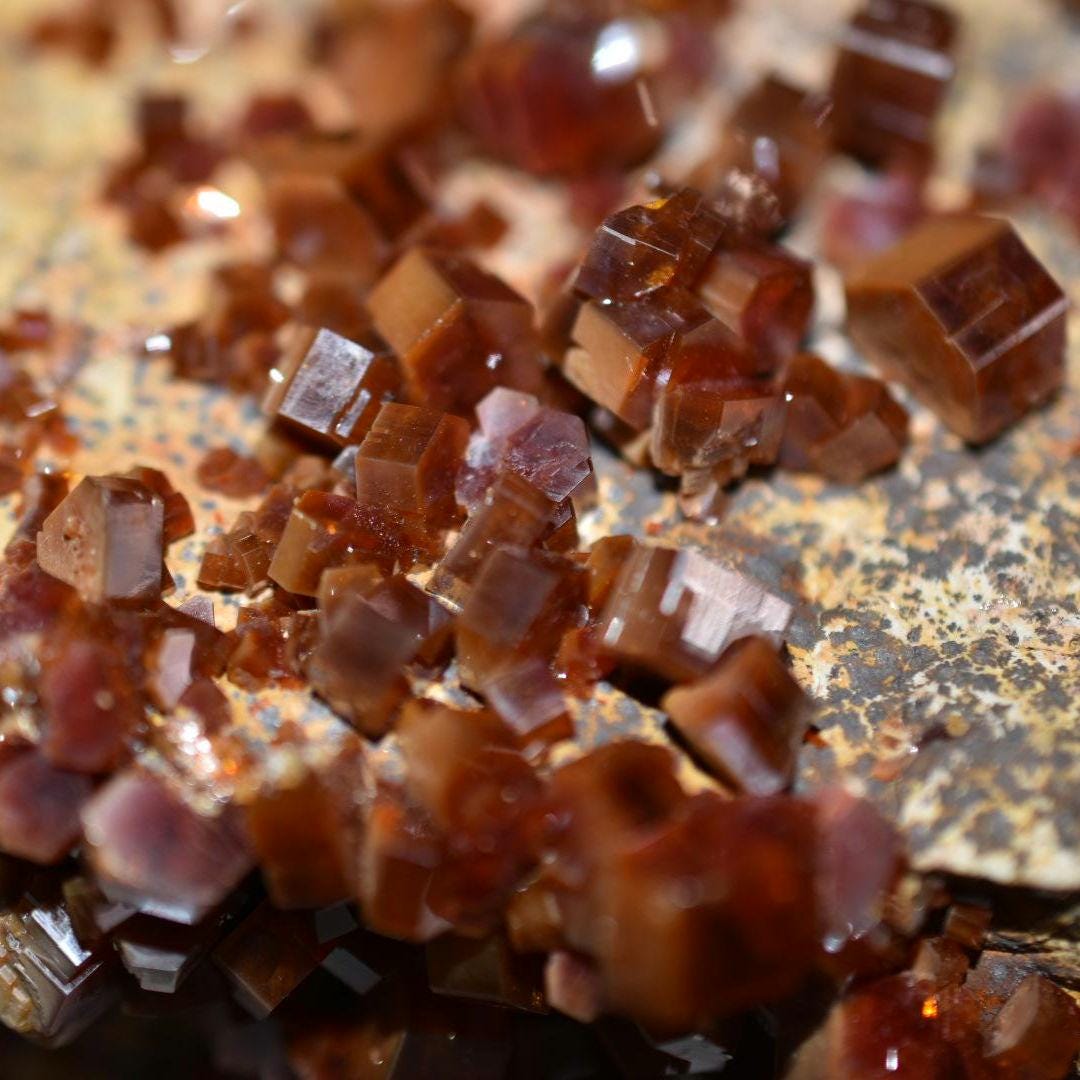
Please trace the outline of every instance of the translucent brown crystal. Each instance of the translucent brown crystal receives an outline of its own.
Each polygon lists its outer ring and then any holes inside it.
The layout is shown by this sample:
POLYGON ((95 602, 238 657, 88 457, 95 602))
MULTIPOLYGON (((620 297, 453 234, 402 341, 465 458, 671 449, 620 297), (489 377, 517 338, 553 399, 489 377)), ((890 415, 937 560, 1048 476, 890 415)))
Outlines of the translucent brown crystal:
POLYGON ((37 750, 28 748, 5 753, 0 769, 0 850, 37 863, 51 864, 60 862, 73 847, 80 834, 80 812, 92 793, 92 783, 87 777, 55 767, 37 750))
POLYGON ((128 739, 136 733, 143 718, 143 702, 136 686, 132 685, 131 673, 112 643, 93 636, 99 628, 91 626, 84 632, 54 632, 43 649, 38 684, 43 730, 40 746, 44 756, 56 767, 92 774, 105 772, 119 764, 125 754, 128 739))
POLYGON ((200 460, 197 469, 197 478, 203 488, 234 498, 244 498, 260 493, 269 485, 269 477, 255 458, 241 454, 227 446, 218 446, 210 449, 200 460))
POLYGON ((697 757, 725 781, 750 794, 769 795, 781 791, 792 782, 797 751, 805 732, 808 710, 805 696, 782 662, 771 642, 761 638, 750 638, 736 646, 712 673, 695 683, 670 690, 662 702, 672 721, 697 757))
POLYGON ((425 952, 429 985, 435 993, 519 1009, 530 1012, 546 1012, 541 977, 541 966, 536 957, 524 957, 514 952, 504 934, 495 934, 477 940, 454 935, 447 935, 427 944, 425 952))
POLYGON ((292 372, 280 389, 274 388, 272 402, 273 414, 300 433, 324 445, 337 446, 361 443, 383 404, 400 394, 400 378, 395 361, 386 345, 369 334, 363 342, 352 341, 328 329, 298 331, 284 362, 285 369, 292 372))
POLYGON ((538 545, 575 518, 569 499, 557 505, 516 473, 503 471, 465 523, 458 538, 437 566, 431 583, 435 593, 458 606, 464 601, 484 563, 495 548, 501 545, 530 547, 538 545))
POLYGON ((497 384, 532 392, 539 387, 538 347, 531 305, 501 280, 460 255, 412 247, 378 281, 367 299, 376 329, 399 356, 411 398, 420 405, 465 416, 497 384))
POLYGON ((272 771, 272 778, 264 783, 245 808, 246 828, 272 902, 281 909, 324 907, 354 896, 356 889, 355 876, 360 827, 359 799, 364 779, 362 755, 358 747, 347 746, 326 762, 310 762, 298 753, 285 751, 272 771))
POLYGON ((878 165, 901 156, 919 157, 931 154, 936 116, 955 71, 954 53, 958 29, 956 17, 945 7, 922 0, 888 0, 884 3, 870 3, 855 13, 843 34, 831 86, 835 140, 839 147, 871 163, 878 165))
POLYGON ((384 242, 374 221, 365 209, 351 198, 343 182, 337 177, 330 175, 291 174, 274 177, 268 184, 267 201, 279 251, 285 259, 306 270, 321 272, 346 272, 366 283, 374 280, 384 253, 384 242))
POLYGON ((213 816, 188 805, 163 779, 138 771, 118 772, 86 805, 81 816, 89 861, 107 897, 127 901, 145 913, 183 923, 194 923, 226 897, 251 867, 251 856, 240 832, 227 810, 213 816))
POLYGON ((479 504, 499 473, 506 470, 516 473, 555 503, 571 498, 577 510, 587 509, 595 499, 596 486, 587 431, 581 417, 541 405, 534 396, 497 386, 476 408, 479 429, 470 440, 463 470, 459 473, 456 489, 458 500, 472 510, 479 504))
POLYGON ((711 253, 728 229, 727 223, 711 206, 701 193, 692 188, 684 188, 654 202, 630 207, 612 214, 597 230, 574 279, 574 289, 584 297, 602 301, 627 301, 640 298, 663 288, 675 286, 689 288, 694 285, 711 253))
POLYGON ((782 639, 792 615, 792 606, 744 574, 725 567, 694 550, 638 545, 623 563, 600 616, 599 627, 602 648, 625 664, 642 668, 677 682, 705 674, 734 640, 758 633, 776 643, 782 639))
POLYGON ((893 397, 884 383, 876 379, 834 369, 815 355, 803 354, 794 359, 788 368, 784 389, 788 404, 782 442, 779 449, 779 462, 784 468, 817 472, 839 482, 853 483, 895 464, 907 442, 908 413, 893 397))
POLYGON ((319 965, 321 951, 315 935, 314 919, 310 912, 284 912, 264 901, 235 928, 214 950, 214 960, 227 978, 238 1001, 255 1017, 265 1017, 275 1010, 319 965))
POLYGON ((831 104, 825 95, 810 93, 772 71, 740 98, 727 120, 720 150, 695 176, 695 182, 709 193, 734 168, 747 176, 759 178, 776 197, 782 220, 791 220, 826 162, 831 142, 831 104))
POLYGON ((807 334, 814 301, 810 264, 796 257, 781 247, 759 239, 745 238, 732 245, 722 245, 712 254, 695 287, 696 293, 709 311, 749 345, 762 362, 777 361, 793 354, 807 334))
POLYGON ((992 920, 992 910, 987 904, 955 903, 948 908, 943 928, 943 934, 948 938, 973 951, 979 951, 983 946, 992 920))
POLYGON ((31 890, 1 915, 2 941, 0 948, 0 1019, 13 1030, 54 1047, 68 1043, 100 1018, 116 1000, 119 990, 111 949, 83 945, 73 931, 69 910, 62 900, 47 893, 37 897, 31 890))
POLYGON ((960 436, 975 443, 987 441, 1054 393, 1063 380, 1066 310, 1069 303, 1057 284, 1005 220, 973 217, 930 219, 894 247, 858 268, 847 281, 848 326, 855 344, 889 377, 907 383, 960 436))
POLYGON ((455 502, 454 486, 468 440, 468 423, 460 417, 421 407, 391 403, 382 406, 356 455, 355 466, 357 501, 364 505, 388 507, 425 529, 433 531, 449 528, 459 520, 460 512, 455 502))
POLYGON ((38 536, 37 560, 45 571, 75 587, 87 600, 147 601, 161 595, 164 513, 163 501, 142 483, 117 476, 86 477, 46 519, 38 536))
POLYGON ((987 1061, 1000 1073, 1042 1080, 1065 1076, 1080 1050, 1080 1008, 1069 994, 1041 975, 1034 974, 1027 977, 1010 997, 994 1020, 985 1043, 987 1061))
POLYGON ((384 785, 380 787, 367 811, 365 826, 365 840, 360 859, 360 901, 365 923, 377 933, 412 941, 430 940, 446 930, 449 924, 431 911, 428 899, 432 878, 443 857, 442 841, 427 817, 407 802, 401 791, 384 785))

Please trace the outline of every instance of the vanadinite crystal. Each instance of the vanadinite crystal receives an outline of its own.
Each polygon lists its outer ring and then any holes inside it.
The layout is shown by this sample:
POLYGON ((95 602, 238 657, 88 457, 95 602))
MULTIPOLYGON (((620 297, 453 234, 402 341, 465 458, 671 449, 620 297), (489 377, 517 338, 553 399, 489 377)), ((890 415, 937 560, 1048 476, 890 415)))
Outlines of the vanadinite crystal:
POLYGON ((38 537, 38 562, 47 572, 78 589, 90 601, 112 600, 147 601, 161 593, 164 515, 163 501, 146 485, 121 476, 86 477, 46 520, 38 537))
POLYGON ((831 103, 825 95, 812 94, 771 72, 739 100, 726 123, 722 145, 717 155, 697 171, 694 183, 710 192, 732 168, 748 175, 759 177, 775 195, 783 219, 789 219, 794 215, 828 157, 831 137, 831 103))
POLYGON ((660 141, 665 113, 665 83, 692 81, 706 71, 710 57, 706 27, 679 35, 681 15, 655 19, 613 18, 606 22, 577 7, 562 14, 540 16, 520 25, 505 39, 495 39, 477 48, 467 61, 462 80, 462 114, 483 150, 532 173, 572 175, 628 166, 646 157, 660 141))
POLYGON ((383 403, 396 397, 400 391, 400 378, 395 360, 386 345, 373 339, 363 343, 350 340, 327 329, 299 331, 284 364, 286 371, 291 371, 283 387, 274 389, 269 405, 274 416, 319 443, 335 446, 361 443, 383 403))
POLYGON ((600 647, 631 667, 640 667, 670 680, 691 679, 706 673, 734 640, 758 633, 779 644, 793 615, 791 605, 739 571, 727 568, 696 551, 637 544, 622 566, 600 615, 600 647))
POLYGON ((835 141, 839 147, 877 165, 899 157, 921 157, 932 152, 933 124, 955 70, 953 55, 957 34, 956 18, 947 8, 920 0, 875 0, 856 13, 844 32, 831 87, 835 141))
POLYGON ((907 442, 908 416, 906 410, 893 398, 885 384, 876 379, 834 369, 817 356, 806 354, 795 357, 788 369, 784 389, 787 405, 786 421, 779 451, 779 464, 788 469, 817 472, 837 481, 852 483, 895 464, 907 442))
POLYGON ((251 867, 251 856, 238 827, 225 810, 214 817, 187 804, 164 779, 134 770, 120 773, 96 793, 83 810, 82 819, 89 860, 106 895, 133 904, 143 912, 183 923, 194 923, 229 894, 251 867))
POLYGON ((531 305, 501 280, 460 255, 412 248, 378 281, 367 299, 376 329, 399 356, 410 395, 420 405, 466 415, 497 384, 532 392, 538 387, 540 378, 538 347, 531 305))
POLYGON ((807 702, 799 686, 789 674, 771 642, 761 638, 751 638, 737 645, 713 672, 698 682, 671 690, 664 699, 664 708, 693 751, 710 769, 737 788, 758 795, 774 794, 789 785, 793 777, 796 754, 806 728, 807 702))
POLYGON ((1005 221, 978 217, 944 218, 929 220, 894 247, 859 267, 847 281, 848 323, 854 343, 890 377, 907 383, 962 437, 976 443, 990 439, 1059 389, 1064 375, 1065 319, 1068 301, 1059 286, 1005 221))

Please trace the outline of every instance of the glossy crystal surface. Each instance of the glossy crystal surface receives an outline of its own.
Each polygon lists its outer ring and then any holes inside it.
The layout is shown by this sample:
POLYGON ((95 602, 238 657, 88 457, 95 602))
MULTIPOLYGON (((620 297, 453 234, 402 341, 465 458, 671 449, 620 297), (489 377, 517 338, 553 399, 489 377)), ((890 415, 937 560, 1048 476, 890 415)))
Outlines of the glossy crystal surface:
POLYGON ((1005 221, 989 218, 961 217, 930 219, 894 247, 859 267, 847 281, 848 328, 857 346, 888 376, 908 384, 955 432, 972 443, 986 442, 1053 394, 1063 383, 1066 299, 1060 287, 1005 221))

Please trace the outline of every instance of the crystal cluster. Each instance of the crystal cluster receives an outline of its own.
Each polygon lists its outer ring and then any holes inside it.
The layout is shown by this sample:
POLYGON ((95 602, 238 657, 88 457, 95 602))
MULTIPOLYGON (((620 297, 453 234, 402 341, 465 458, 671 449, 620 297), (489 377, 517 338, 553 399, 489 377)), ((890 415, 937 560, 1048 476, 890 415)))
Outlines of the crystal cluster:
MULTIPOLYGON (((55 345, 51 319, 28 309, 0 328, 0 492, 23 491, 0 570, 0 1021, 46 1043, 70 1041, 120 999, 135 1014, 154 996, 179 1016, 226 986, 251 1019, 243 1038, 205 1026, 237 1056, 214 1064, 230 1075, 368 1076, 704 1075, 759 1047, 762 1077, 775 1066, 779 1039, 759 1021, 815 1005, 824 1023, 792 1062, 791 1077, 1061 1080, 1080 1047, 1080 1008, 1023 953, 1000 953, 998 915, 972 882, 961 896, 907 868, 901 837, 873 805, 838 786, 812 787, 798 765, 813 710, 783 651, 796 609, 789 598, 701 547, 594 534, 598 488, 586 419, 629 458, 676 479, 687 514, 715 516, 728 484, 771 465, 851 484, 896 464, 908 439, 908 415, 884 383, 803 352, 814 302, 812 267, 775 239, 799 214, 834 147, 888 170, 832 209, 831 259, 846 268, 850 333, 868 358, 929 401, 962 437, 981 443, 1049 396, 1062 381, 1065 297, 1005 222, 923 216, 934 120, 952 75, 956 20, 937 5, 904 0, 869 3, 846 28, 829 98, 770 74, 739 101, 690 187, 651 178, 652 201, 621 207, 627 167, 646 160, 709 71, 723 0, 551 0, 521 24, 482 36, 452 0, 385 5, 339 1, 322 14, 311 44, 352 111, 355 127, 324 131, 306 101, 286 91, 256 96, 218 140, 196 135, 181 97, 141 99, 136 153, 111 172, 106 197, 127 210, 133 239, 154 250, 190 234, 183 195, 210 180, 231 147, 261 180, 272 255, 217 267, 201 314, 146 342, 182 376, 261 397, 267 425, 251 452, 215 445, 196 470, 205 489, 251 501, 204 548, 197 586, 234 595, 225 633, 206 594, 170 603, 169 546, 195 532, 193 509, 162 473, 144 466, 105 475, 29 474, 36 449, 64 435, 56 395, 11 357, 55 345), (465 210, 442 206, 439 178, 468 145, 539 176, 567 178, 578 218, 606 214, 538 326, 531 302, 475 259, 508 225, 483 199, 465 210), (666 713, 671 744, 574 735, 601 679, 666 713), (341 721, 267 723, 262 745, 232 707, 223 686, 313 692, 341 721)), ((1020 189, 1058 200, 1064 182, 1047 147, 1066 127, 1052 110, 1030 122, 1044 142, 1010 147, 1020 189)), ((92 0, 69 43, 101 56, 113 38, 112 11, 92 0)), ((161 2, 163 25, 186 14, 161 2)))

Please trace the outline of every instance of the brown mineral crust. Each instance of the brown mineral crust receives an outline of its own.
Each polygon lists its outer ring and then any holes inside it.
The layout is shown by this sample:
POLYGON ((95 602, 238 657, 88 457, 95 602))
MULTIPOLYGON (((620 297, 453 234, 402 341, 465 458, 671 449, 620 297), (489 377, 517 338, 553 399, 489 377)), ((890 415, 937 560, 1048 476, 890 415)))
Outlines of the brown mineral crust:
POLYGON ((537 957, 524 957, 514 951, 503 933, 497 933, 478 940, 455 935, 446 935, 426 944, 425 953, 429 986, 434 993, 538 1013, 547 1012, 542 983, 542 964, 537 957))
POLYGON ((73 931, 69 911, 64 902, 51 896, 39 897, 27 892, 0 916, 0 1019, 14 1031, 51 1047, 67 1044, 99 1019, 111 1006, 118 995, 113 953, 109 948, 84 948, 73 931))
POLYGON ((360 800, 365 782, 363 753, 359 746, 348 745, 328 762, 308 762, 301 756, 287 753, 271 780, 263 784, 245 808, 247 832, 271 900, 280 909, 325 907, 356 895, 356 861, 360 835, 360 800))
POLYGON ((835 145, 876 166, 898 157, 925 158, 933 152, 934 122, 955 71, 954 53, 958 35, 957 17, 945 7, 920 0, 890 0, 869 4, 856 12, 843 33, 831 85, 835 145))
POLYGON ((454 487, 468 441, 468 424, 463 418, 418 406, 390 403, 382 406, 355 456, 356 499, 363 505, 388 507, 427 530, 437 532, 457 525, 461 516, 455 500, 454 487))
POLYGON ((265 900, 234 929, 213 951, 214 961, 225 975, 237 1000, 254 1017, 263 1018, 269 1015, 318 967, 322 951, 315 937, 314 918, 310 912, 280 911, 265 900))
POLYGON ((198 463, 196 474, 198 481, 204 489, 233 498, 246 498, 262 492, 271 483, 268 476, 256 459, 240 453, 228 446, 216 446, 207 451, 198 463))
POLYGON ((437 566, 430 586, 436 594, 458 606, 464 601, 484 563, 495 548, 501 545, 527 547, 538 546, 574 517, 573 508, 568 500, 560 504, 554 503, 516 473, 503 472, 488 491, 483 501, 469 517, 455 542, 437 566))
POLYGON ((61 862, 77 841, 80 833, 80 812, 93 790, 92 781, 86 777, 54 766, 36 749, 29 748, 6 753, 0 764, 0 850, 36 863, 48 865, 61 862))
POLYGON ((285 384, 273 391, 272 414, 303 435, 327 447, 339 447, 362 442, 383 403, 400 395, 400 373, 387 345, 370 332, 360 341, 353 341, 327 329, 300 329, 283 364, 292 373, 285 384))
POLYGON ((1061 385, 1064 375, 1065 324, 1068 299, 1006 221, 975 217, 941 217, 929 220, 894 247, 859 267, 847 281, 848 328, 856 345, 889 377, 907 383, 956 433, 974 444, 987 441, 1051 396, 1061 385))
POLYGON ((1057 1080, 1067 1075, 1080 1049, 1080 1008, 1069 994, 1044 977, 1034 974, 1027 977, 1011 996, 994 1020, 985 1040, 986 1059, 999 1073, 1031 1080, 1057 1080))
POLYGON ((534 393, 540 385, 539 349, 531 305, 510 287, 460 254, 411 248, 378 281, 367 299, 376 329, 399 356, 410 397, 416 404, 465 416, 495 385, 503 385, 534 393))
POLYGON ((623 564, 598 621, 602 649, 625 665, 646 670, 671 681, 686 681, 707 673, 732 641, 757 633, 778 644, 782 639, 792 616, 792 606, 744 574, 725 567, 694 550, 638 545, 623 564))
POLYGON ((807 726, 809 702, 781 660, 771 642, 754 636, 740 643, 723 658, 715 670, 701 680, 669 691, 662 702, 674 725, 696 755, 716 775, 739 790, 755 795, 774 795, 791 784, 797 753, 807 726))
POLYGON ((192 925, 223 900, 251 868, 252 858, 240 829, 227 808, 212 817, 185 802, 164 779, 145 772, 130 770, 116 774, 83 808, 82 819, 87 856, 102 889, 109 898, 128 902, 144 913, 192 925))
POLYGON ((697 469, 713 470, 721 483, 744 473, 749 465, 772 465, 777 459, 786 411, 780 387, 769 375, 760 373, 760 359, 720 321, 712 318, 684 336, 669 355, 670 374, 655 396, 650 459, 660 470, 676 476, 697 469))
POLYGON ((744 237, 731 244, 722 244, 713 252, 695 286, 695 292, 709 312, 745 341, 766 367, 794 354, 807 333, 814 304, 814 294, 811 265, 779 246, 762 239, 744 237))
POLYGON ((532 835, 539 810, 540 780, 516 748, 517 741, 510 729, 491 713, 463 713, 433 702, 414 700, 407 705, 396 731, 405 765, 407 793, 446 837, 447 856, 433 874, 426 900, 433 911, 457 926, 470 931, 491 926, 532 861, 532 835))
POLYGON ((700 192, 692 188, 685 188, 649 204, 632 206, 613 214, 598 228, 572 283, 576 294, 597 301, 632 301, 668 287, 692 288, 714 249, 729 230, 728 224, 710 205, 700 192))
POLYGON ((573 326, 573 341, 580 348, 572 348, 564 358, 563 370, 568 380, 591 400, 609 410, 635 431, 642 431, 650 425, 656 383, 660 374, 665 371, 669 353, 680 337, 708 319, 708 311, 689 294, 669 293, 650 301, 605 304, 591 300, 581 306, 573 326))
POLYGON ((83 773, 103 773, 117 766, 128 753, 128 740, 137 733, 144 717, 143 701, 138 687, 131 684, 131 673, 113 643, 93 637, 94 627, 89 627, 87 632, 57 630, 43 644, 38 688, 43 729, 40 744, 42 754, 53 766, 83 773))
POLYGON ((421 942, 433 939, 448 928, 447 922, 433 913, 428 905, 428 895, 433 874, 444 858, 442 839, 422 811, 409 804, 401 790, 381 784, 367 812, 363 844, 360 857, 360 902, 365 924, 375 932, 404 940, 421 942))
POLYGON ((92 602, 113 601, 146 602, 160 596, 164 545, 164 507, 161 498, 143 483, 120 476, 85 477, 44 522, 37 543, 37 559, 43 570, 76 588, 84 598, 92 602))
POLYGON ((739 100, 726 122, 720 150, 695 174, 695 183, 709 193, 729 170, 738 170, 747 176, 759 178, 776 197, 782 220, 788 221, 796 214, 827 160, 831 142, 831 103, 826 95, 812 93, 771 71, 739 100))
POLYGON ((786 422, 779 454, 779 465, 788 469, 817 472, 839 482, 853 483, 896 463, 907 441, 908 417, 906 410, 893 398, 885 384, 876 379, 834 369, 818 356, 802 353, 791 362, 783 388, 788 403, 786 422))

